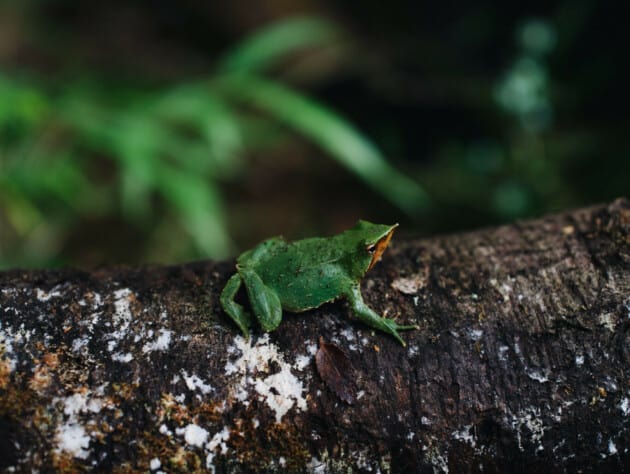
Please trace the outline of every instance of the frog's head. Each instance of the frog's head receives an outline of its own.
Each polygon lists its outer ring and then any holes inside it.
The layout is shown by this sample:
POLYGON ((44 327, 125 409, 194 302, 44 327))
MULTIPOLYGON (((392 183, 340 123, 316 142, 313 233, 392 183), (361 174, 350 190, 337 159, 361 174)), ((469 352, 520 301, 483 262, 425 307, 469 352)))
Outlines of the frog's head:
POLYGON ((359 272, 362 276, 368 271, 379 261, 381 256, 389 244, 394 231, 398 224, 390 225, 374 224, 367 221, 360 220, 353 228, 348 231, 352 236, 355 251, 358 255, 355 261, 359 266, 359 272))

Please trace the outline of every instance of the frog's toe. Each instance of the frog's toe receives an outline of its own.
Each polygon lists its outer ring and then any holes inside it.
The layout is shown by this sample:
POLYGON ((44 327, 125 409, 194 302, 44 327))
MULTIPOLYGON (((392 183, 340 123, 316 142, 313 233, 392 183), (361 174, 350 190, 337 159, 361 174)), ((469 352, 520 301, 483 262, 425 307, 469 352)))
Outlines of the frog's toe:
POLYGON ((406 342, 402 338, 398 332, 400 330, 405 330, 418 329, 418 325, 400 325, 390 319, 383 318, 383 322, 385 327, 386 327, 385 331, 387 332, 395 338, 404 346, 406 346, 406 342))
POLYGON ((415 330, 419 329, 419 325, 415 324, 409 325, 398 325, 398 323, 396 329, 399 330, 415 330))

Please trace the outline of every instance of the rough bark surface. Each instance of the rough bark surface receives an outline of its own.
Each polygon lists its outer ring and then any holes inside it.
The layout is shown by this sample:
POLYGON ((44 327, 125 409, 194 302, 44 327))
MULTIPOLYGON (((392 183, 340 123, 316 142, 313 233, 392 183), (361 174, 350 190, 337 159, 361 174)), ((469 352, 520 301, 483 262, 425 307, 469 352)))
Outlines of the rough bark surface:
POLYGON ((353 320, 346 305, 340 301, 300 315, 286 315, 279 329, 269 335, 258 331, 246 342, 220 308, 217 297, 233 268, 233 263, 202 262, 170 267, 108 268, 89 273, 73 270, 0 272, 0 469, 6 472, 150 471, 283 472, 619 472, 630 469, 630 202, 620 199, 612 204, 476 232, 408 242, 397 240, 378 266, 364 279, 363 296, 374 309, 405 323, 419 323, 421 330, 406 332, 407 348, 353 320), (343 402, 319 376, 314 359, 320 337, 344 350, 354 368, 356 400, 352 405, 343 402))

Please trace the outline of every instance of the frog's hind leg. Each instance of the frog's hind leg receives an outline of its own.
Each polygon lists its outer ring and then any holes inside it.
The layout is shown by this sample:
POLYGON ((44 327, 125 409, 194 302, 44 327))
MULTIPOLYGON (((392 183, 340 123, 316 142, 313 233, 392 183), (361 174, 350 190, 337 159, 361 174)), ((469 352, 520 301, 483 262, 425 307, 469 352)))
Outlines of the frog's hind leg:
POLYGON ((254 271, 250 269, 239 269, 240 275, 245 285, 253 312, 261 326, 266 331, 272 331, 276 329, 280 323, 282 318, 282 310, 281 303, 275 291, 265 285, 259 275, 254 271))
POLYGON ((363 322, 374 328, 385 332, 391 335, 399 341, 403 346, 407 345, 398 333, 399 330, 405 330, 418 329, 418 325, 400 325, 391 319, 382 317, 365 304, 362 297, 359 286, 353 286, 347 296, 348 300, 356 316, 363 322))
POLYGON ((251 324, 251 318, 248 312, 239 304, 234 301, 234 300, 242 282, 240 275, 236 273, 229 279, 220 296, 220 303, 227 314, 234 320, 247 339, 249 336, 249 327, 251 324))

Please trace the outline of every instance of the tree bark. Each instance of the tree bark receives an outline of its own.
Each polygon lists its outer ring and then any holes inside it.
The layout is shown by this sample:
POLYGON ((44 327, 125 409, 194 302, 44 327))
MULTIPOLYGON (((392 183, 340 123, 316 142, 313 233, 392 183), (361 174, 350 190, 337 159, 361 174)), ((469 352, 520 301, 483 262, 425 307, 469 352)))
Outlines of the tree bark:
POLYGON ((406 242, 395 238, 391 249, 363 281, 363 296, 373 309, 404 324, 418 323, 421 329, 403 333, 407 346, 354 320, 343 300, 298 315, 286 314, 278 330, 268 335, 256 328, 250 340, 244 340, 218 303, 219 292, 233 271, 233 262, 203 262, 174 266, 115 267, 93 271, 11 271, 0 273, 0 468, 5 472, 149 471, 288 472, 616 472, 630 469, 630 343, 630 202, 620 199, 610 204, 476 232, 406 242), (354 385, 351 400, 339 398, 338 387, 318 374, 314 358, 321 339, 346 353, 341 382, 354 385))

